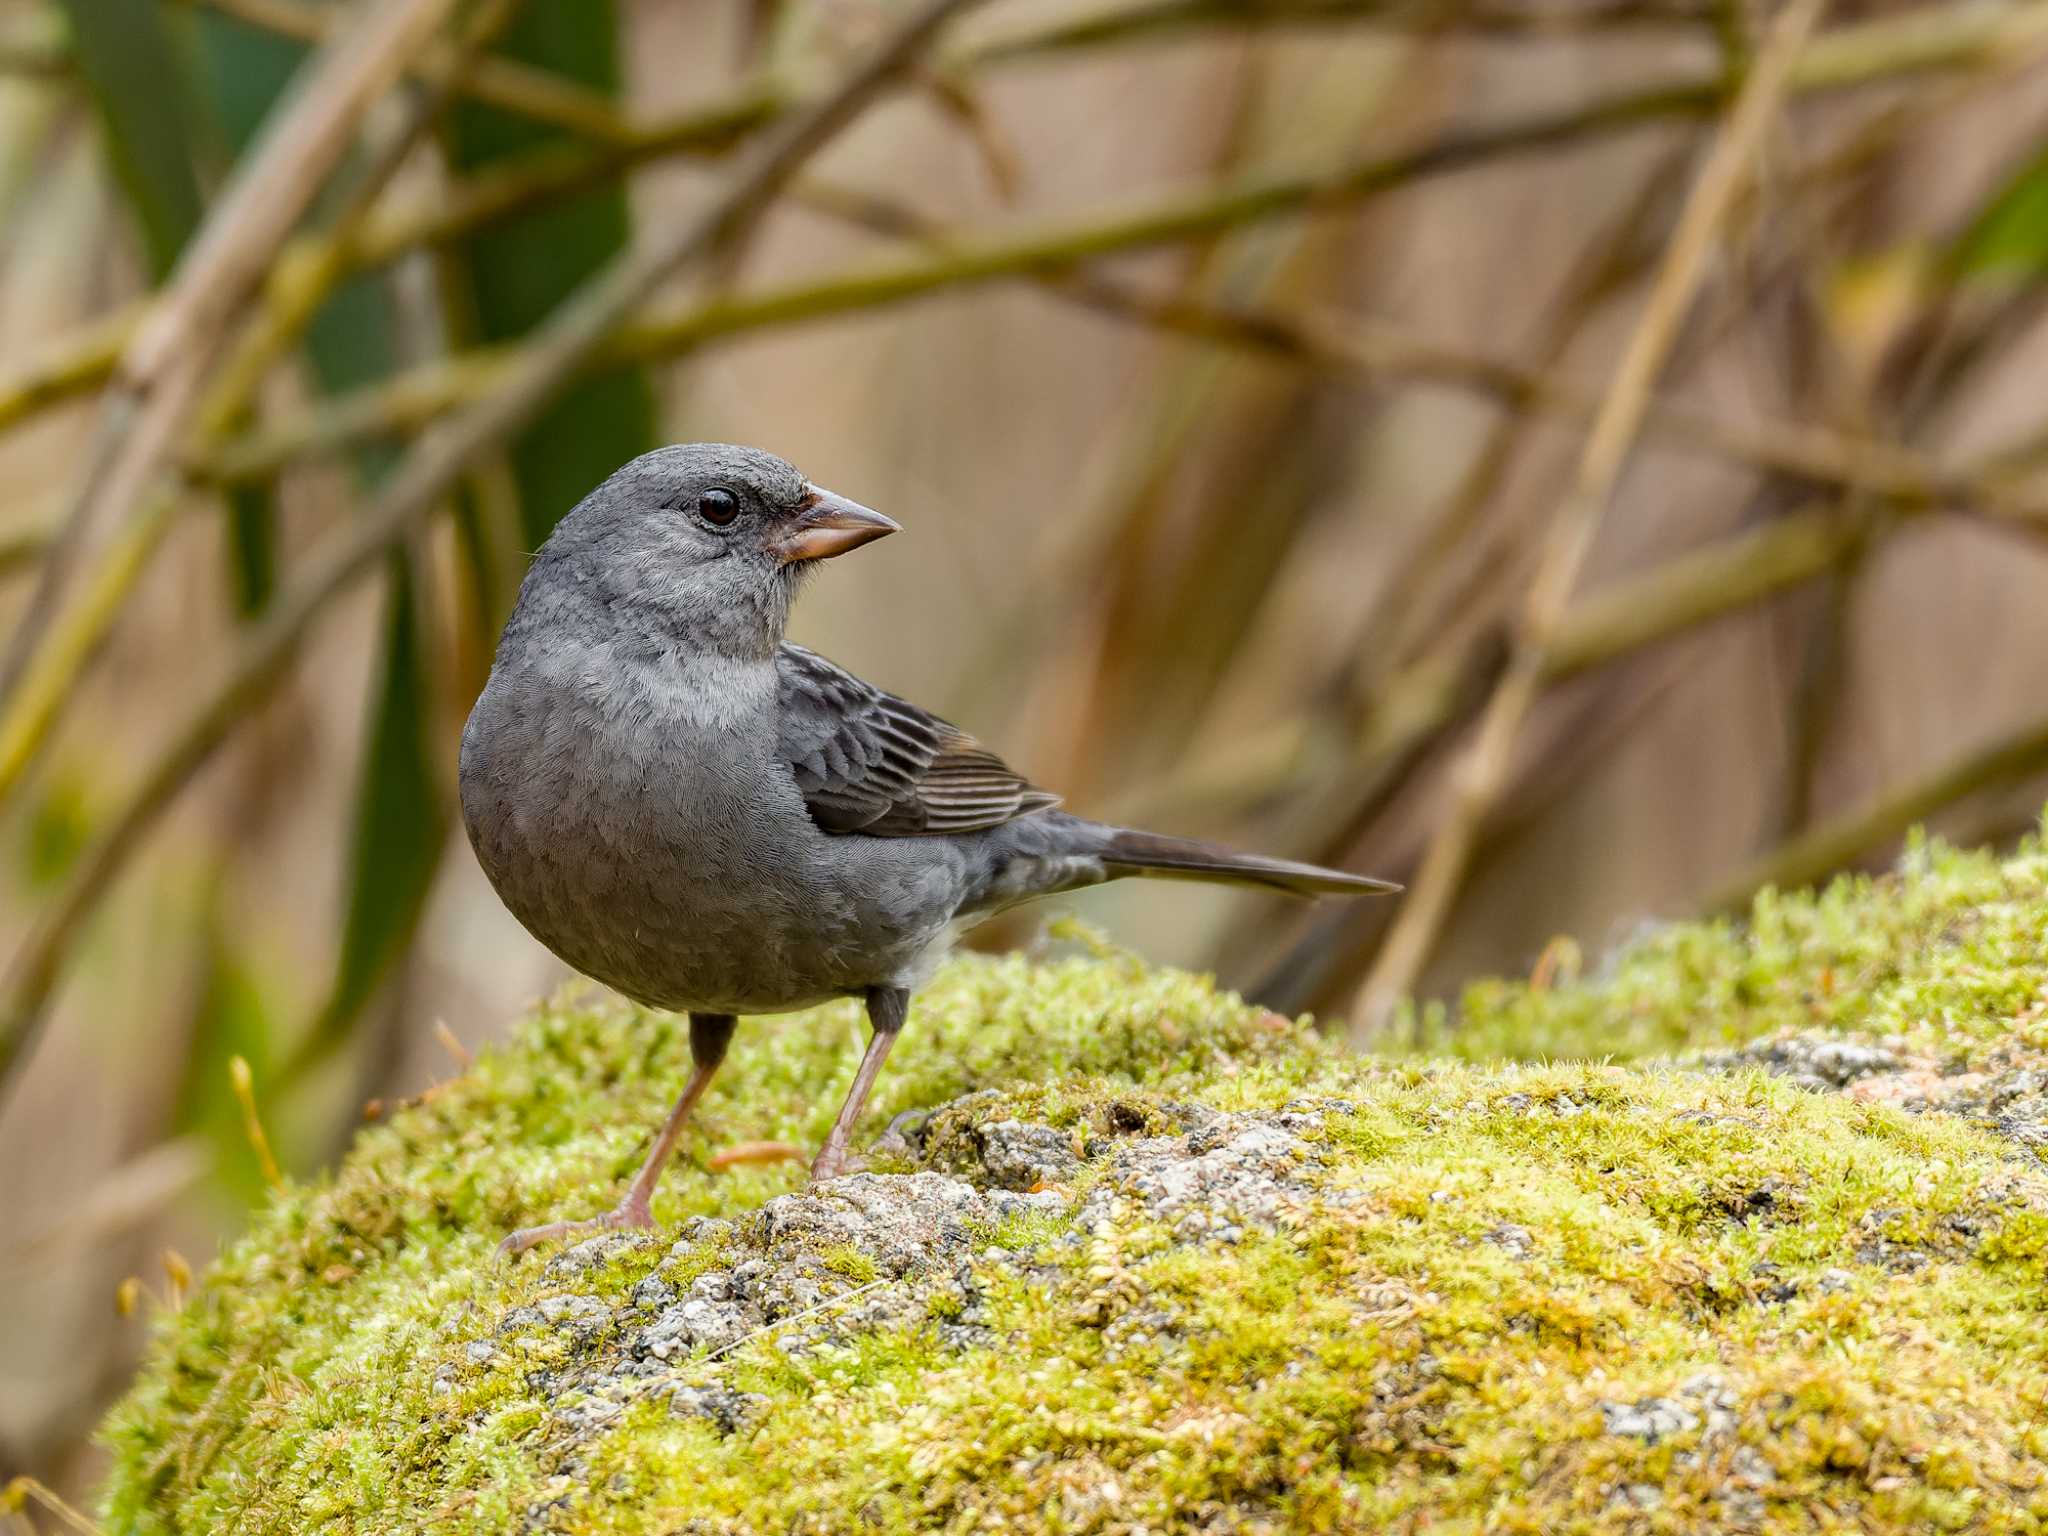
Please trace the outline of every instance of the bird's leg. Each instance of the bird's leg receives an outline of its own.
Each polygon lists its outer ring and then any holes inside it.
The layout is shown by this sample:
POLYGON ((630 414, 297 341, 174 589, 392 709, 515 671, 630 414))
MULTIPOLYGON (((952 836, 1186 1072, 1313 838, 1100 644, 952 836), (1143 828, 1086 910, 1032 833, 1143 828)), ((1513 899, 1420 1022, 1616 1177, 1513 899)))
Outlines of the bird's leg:
POLYGON ((845 1171, 848 1160, 847 1148, 868 1097, 905 1020, 911 995, 905 988, 877 987, 867 990, 866 1005, 873 1033, 852 1085, 826 1141, 812 1165, 811 1177, 814 1182, 835 1177, 845 1171))
POLYGON ((687 1083, 663 1125, 655 1143, 619 1204, 605 1214, 588 1220, 556 1222, 517 1231, 500 1243, 499 1254, 513 1257, 542 1242, 606 1230, 653 1227, 651 1199, 694 1106, 706 1090, 723 1059, 737 1022, 732 1014, 691 1013, 690 1018, 693 1069, 687 1083))

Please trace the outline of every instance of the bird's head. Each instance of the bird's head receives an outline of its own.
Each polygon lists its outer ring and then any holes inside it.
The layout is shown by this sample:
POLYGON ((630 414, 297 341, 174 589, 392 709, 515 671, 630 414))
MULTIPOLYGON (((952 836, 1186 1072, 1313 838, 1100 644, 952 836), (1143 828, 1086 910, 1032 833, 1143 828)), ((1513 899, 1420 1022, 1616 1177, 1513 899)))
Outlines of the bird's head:
POLYGON ((568 564, 580 582, 594 583, 616 617, 685 626, 691 639, 702 646, 740 654, 766 654, 781 640, 800 577, 816 564, 899 530, 894 520, 811 484, 792 464, 758 449, 722 444, 681 444, 644 454, 617 471, 563 519, 540 556, 541 563, 568 564))

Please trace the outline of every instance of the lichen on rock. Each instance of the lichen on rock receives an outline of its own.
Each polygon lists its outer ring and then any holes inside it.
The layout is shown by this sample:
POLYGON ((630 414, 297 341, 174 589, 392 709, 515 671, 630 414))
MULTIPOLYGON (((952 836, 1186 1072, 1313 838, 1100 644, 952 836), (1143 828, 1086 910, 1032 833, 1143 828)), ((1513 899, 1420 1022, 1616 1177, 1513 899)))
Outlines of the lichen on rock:
POLYGON ((510 1226, 603 1207, 632 1168, 684 1058, 679 1024, 584 991, 563 996, 462 1078, 366 1132, 333 1176, 282 1196, 159 1329, 151 1363, 110 1423, 109 1524, 126 1531, 566 1531, 2037 1530, 2048 1518, 2048 1184, 2032 1129, 2048 1071, 2048 863, 1917 848, 1903 876, 1761 902, 1751 925, 1658 930, 1581 986, 1476 988, 1438 1055, 1364 1060, 1192 978, 1116 960, 956 962, 922 998, 877 1097, 872 1169, 805 1190, 792 1167, 703 1168, 724 1141, 818 1138, 862 1041, 853 1007, 748 1024, 657 1204, 657 1232, 611 1234, 517 1265, 491 1252, 510 1226))

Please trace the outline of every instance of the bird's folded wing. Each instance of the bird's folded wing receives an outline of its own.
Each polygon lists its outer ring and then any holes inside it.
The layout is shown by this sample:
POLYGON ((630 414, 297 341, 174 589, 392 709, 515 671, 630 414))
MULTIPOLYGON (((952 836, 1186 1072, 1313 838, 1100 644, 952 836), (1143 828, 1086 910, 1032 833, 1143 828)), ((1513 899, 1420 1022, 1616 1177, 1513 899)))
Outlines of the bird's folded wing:
POLYGON ((967 733, 910 703, 877 689, 801 646, 783 645, 778 654, 780 707, 779 752, 791 768, 814 822, 829 832, 892 836, 955 833, 987 828, 1057 805, 1059 797, 1034 787, 967 733))

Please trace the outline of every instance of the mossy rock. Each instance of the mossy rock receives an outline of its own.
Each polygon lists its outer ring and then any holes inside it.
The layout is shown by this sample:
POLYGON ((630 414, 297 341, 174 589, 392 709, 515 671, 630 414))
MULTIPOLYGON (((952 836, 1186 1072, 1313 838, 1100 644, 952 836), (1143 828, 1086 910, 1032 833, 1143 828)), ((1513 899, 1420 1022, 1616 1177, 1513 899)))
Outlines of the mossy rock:
POLYGON ((121 1531, 1815 1531, 2041 1530, 2048 1516, 2048 1179, 2035 1150, 2048 1076, 2048 861, 1914 848, 1901 875, 1760 903, 1748 925, 1679 926, 1643 936, 1590 982, 1474 988, 1457 1031, 1421 1020, 1436 1054, 1363 1061, 1197 980, 1108 955, 1053 964, 959 960, 921 998, 875 1103, 876 1170, 805 1193, 790 1166, 702 1170, 724 1142, 821 1136, 864 1034, 854 1007, 749 1023, 661 1197, 657 1234, 600 1238, 541 1262, 501 1263, 492 1247, 513 1225, 610 1203, 681 1075, 681 1027, 584 989, 555 1002, 462 1077, 366 1131, 332 1177, 280 1197, 159 1331, 139 1384, 109 1422, 108 1528, 121 1531))

